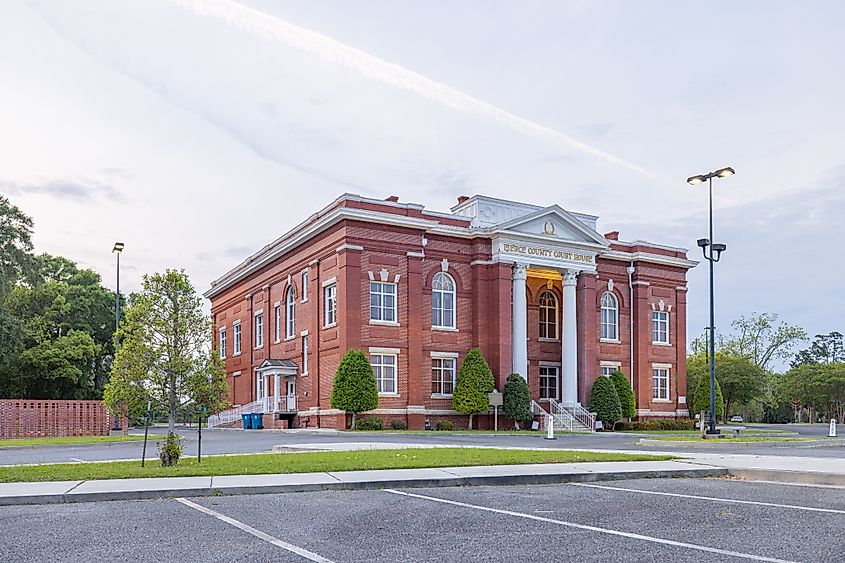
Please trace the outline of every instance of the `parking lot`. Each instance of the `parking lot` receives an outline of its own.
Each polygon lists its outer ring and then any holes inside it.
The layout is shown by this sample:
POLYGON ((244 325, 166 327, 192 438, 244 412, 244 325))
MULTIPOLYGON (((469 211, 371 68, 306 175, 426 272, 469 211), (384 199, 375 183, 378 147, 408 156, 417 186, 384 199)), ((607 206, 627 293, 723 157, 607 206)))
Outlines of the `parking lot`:
POLYGON ((841 561, 845 542, 845 489, 774 484, 721 479, 655 479, 535 486, 474 487, 299 493, 264 495, 7 507, 0 508, 0 537, 5 561, 85 560, 180 561, 564 561, 568 560, 609 561, 715 561, 738 560, 777 561, 841 561))

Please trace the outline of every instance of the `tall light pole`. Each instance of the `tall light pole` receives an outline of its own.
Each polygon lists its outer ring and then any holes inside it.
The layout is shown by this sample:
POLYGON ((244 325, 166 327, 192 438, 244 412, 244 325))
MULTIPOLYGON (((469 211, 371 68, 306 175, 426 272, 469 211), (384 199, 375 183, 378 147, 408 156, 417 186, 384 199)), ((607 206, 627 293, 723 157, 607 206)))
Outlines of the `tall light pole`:
MULTIPOLYGON (((124 248, 124 243, 120 242, 115 242, 113 249, 113 253, 116 254, 116 281, 115 304, 115 326, 114 349, 114 354, 117 354, 118 338, 117 333, 119 329, 120 319, 120 291, 119 287, 120 261, 120 255, 124 248)), ((113 428, 113 430, 120 430, 120 417, 116 413, 113 428)))
POLYGON ((688 184, 695 185, 708 181, 709 185, 709 238, 698 239, 697 244, 702 250, 704 257, 709 263, 710 315, 709 359, 710 377, 710 424, 707 434, 719 435, 716 419, 715 336, 714 289, 714 264, 719 261, 722 252, 726 251, 726 245, 713 242, 713 178, 725 178, 735 174, 735 170, 729 166, 709 173, 693 176, 687 179, 688 184), (708 255, 708 246, 710 250, 708 255))

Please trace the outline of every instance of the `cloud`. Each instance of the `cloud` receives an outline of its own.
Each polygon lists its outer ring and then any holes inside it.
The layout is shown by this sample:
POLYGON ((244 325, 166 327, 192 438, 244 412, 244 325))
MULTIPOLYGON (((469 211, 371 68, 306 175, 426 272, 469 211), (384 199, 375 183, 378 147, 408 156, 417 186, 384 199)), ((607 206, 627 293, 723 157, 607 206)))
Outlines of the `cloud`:
POLYGON ((7 181, 0 182, 0 191, 12 195, 44 195, 61 200, 82 203, 90 202, 96 198, 108 199, 118 201, 124 200, 124 196, 112 186, 98 181, 77 181, 62 179, 55 179, 37 183, 23 183, 7 181))

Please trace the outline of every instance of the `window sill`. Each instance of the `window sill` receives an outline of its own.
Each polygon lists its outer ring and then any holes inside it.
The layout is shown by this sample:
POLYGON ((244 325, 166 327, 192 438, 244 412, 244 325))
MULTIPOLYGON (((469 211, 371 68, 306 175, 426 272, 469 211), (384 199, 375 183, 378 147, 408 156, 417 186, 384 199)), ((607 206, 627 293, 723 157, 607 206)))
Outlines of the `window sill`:
POLYGON ((459 329, 455 328, 456 327, 438 326, 432 326, 431 329, 432 331, 453 332, 459 332, 459 329))
POLYGON ((381 397, 398 397, 401 396, 397 393, 378 393, 378 396, 381 397))
POLYGON ((618 339, 614 339, 600 338, 600 342, 602 343, 621 344, 621 340, 618 339))
POLYGON ((671 403, 671 399, 663 399, 653 398, 652 401, 654 403, 671 403))
POLYGON ((562 341, 558 338, 549 338, 541 337, 537 339, 539 342, 554 343, 559 343, 562 341))
POLYGON ((274 344, 279 344, 281 341, 279 339, 275 339, 274 342, 274 344))
POLYGON ((390 326, 397 327, 401 324, 397 321, 389 321, 370 319, 369 322, 370 325, 385 326, 390 326))
POLYGON ((335 323, 332 323, 324 325, 323 326, 324 329, 328 329, 333 328, 337 326, 337 322, 333 322, 335 323))
POLYGON ((284 342, 288 342, 293 341, 296 337, 293 335, 289 336, 287 336, 284 341, 284 342))
POLYGON ((300 300, 301 305, 302 303, 306 303, 310 300, 307 298, 300 300))
POLYGON ((237 357, 241 355, 241 352, 236 352, 238 353, 234 353, 232 357, 237 357))
POLYGON ((667 342, 660 342, 654 341, 653 340, 652 345, 657 346, 671 347, 672 345, 671 343, 667 342))
POLYGON ((259 346, 255 346, 254 349, 255 350, 260 350, 264 348, 263 344, 259 346))
POLYGON ((431 397, 433 399, 453 399, 453 394, 432 394, 431 397))

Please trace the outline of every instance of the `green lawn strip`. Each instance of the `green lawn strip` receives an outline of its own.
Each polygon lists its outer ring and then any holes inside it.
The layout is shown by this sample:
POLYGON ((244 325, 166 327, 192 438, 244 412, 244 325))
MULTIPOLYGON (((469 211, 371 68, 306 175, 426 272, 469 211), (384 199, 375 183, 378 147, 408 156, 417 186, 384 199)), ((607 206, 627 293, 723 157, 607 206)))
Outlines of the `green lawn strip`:
MULTIPOLYGON (((741 436, 736 438, 726 438, 714 440, 706 440, 711 443, 732 442, 792 442, 815 441, 824 441, 830 439, 823 437, 794 437, 788 436, 784 437, 764 436, 766 437, 756 436, 741 437, 741 436)), ((650 440, 667 441, 706 441, 698 436, 654 436, 646 439, 650 440)))
MULTIPOLYGON (((650 430, 646 431, 642 430, 626 430, 624 431, 617 431, 618 433, 652 435, 676 435, 680 436, 693 435, 700 435, 700 430, 650 430)), ((760 430, 751 428, 741 432, 744 434, 768 434, 775 435, 782 434, 788 436, 792 434, 785 431, 765 429, 766 430, 760 430)), ((722 430, 722 433, 727 435, 732 434, 732 430, 722 430)))
POLYGON ((143 440, 143 436, 135 435, 128 435, 126 436, 85 436, 63 437, 41 438, 27 438, 0 440, 0 447, 19 446, 61 445, 128 441, 143 440))
POLYGON ((204 457, 201 464, 194 458, 183 458, 176 467, 162 467, 157 458, 148 459, 146 467, 142 468, 139 461, 126 461, 66 464, 25 465, 0 467, 0 482, 15 482, 114 479, 149 477, 208 476, 324 472, 365 470, 520 464, 633 461, 663 461, 677 458, 672 456, 637 454, 625 454, 554 450, 531 450, 472 448, 416 448, 406 449, 235 455, 204 457))

